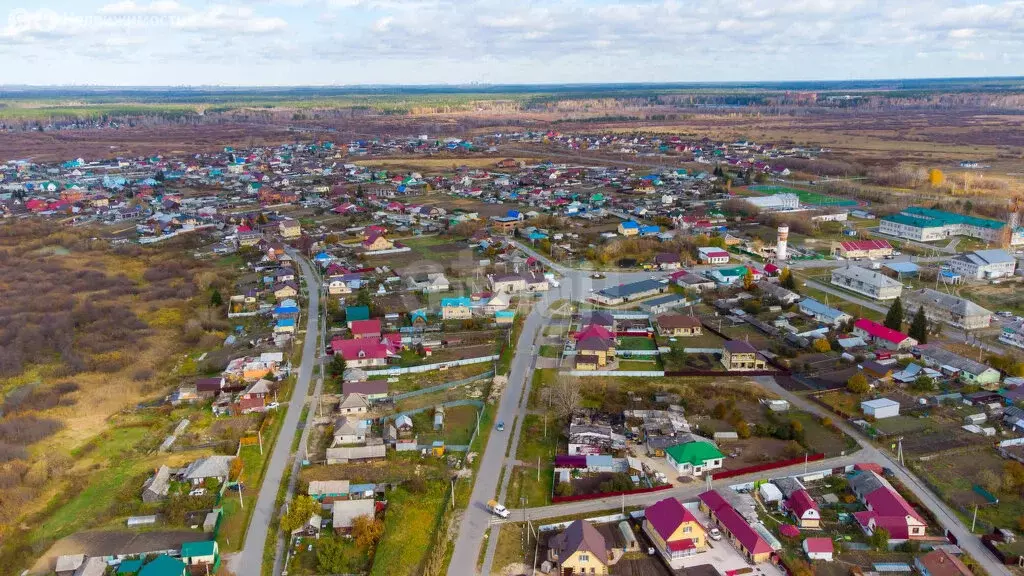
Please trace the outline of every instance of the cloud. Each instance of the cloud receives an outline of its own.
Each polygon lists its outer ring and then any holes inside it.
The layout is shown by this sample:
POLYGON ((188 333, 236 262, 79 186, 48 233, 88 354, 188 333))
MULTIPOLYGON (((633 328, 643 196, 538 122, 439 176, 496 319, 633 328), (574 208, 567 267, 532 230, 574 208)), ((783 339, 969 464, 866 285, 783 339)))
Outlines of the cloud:
POLYGON ((132 0, 124 0, 102 6, 98 12, 103 15, 120 16, 147 15, 171 15, 181 13, 184 9, 179 3, 174 0, 155 0, 149 3, 137 3, 132 0))
POLYGON ((171 22, 171 27, 178 30, 200 32, 268 33, 284 30, 288 25, 286 21, 279 17, 265 17, 257 16, 251 8, 239 6, 213 5, 202 11, 191 13, 185 16, 174 18, 171 22))

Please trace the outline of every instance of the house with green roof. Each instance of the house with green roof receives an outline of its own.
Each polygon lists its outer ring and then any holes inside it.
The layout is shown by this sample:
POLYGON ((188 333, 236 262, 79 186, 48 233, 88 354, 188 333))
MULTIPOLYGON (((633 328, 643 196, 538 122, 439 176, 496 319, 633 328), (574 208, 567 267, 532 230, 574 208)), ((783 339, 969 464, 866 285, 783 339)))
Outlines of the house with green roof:
POLYGON ((724 456, 715 445, 707 441, 698 440, 672 446, 665 449, 666 460, 676 471, 681 476, 699 476, 705 472, 722 468, 724 461, 724 456))
POLYGON ((220 563, 219 549, 216 540, 208 540, 206 541, 192 542, 183 544, 181 550, 181 559, 189 566, 209 566, 211 575, 219 568, 220 563))
POLYGON ((137 575, 143 566, 143 559, 133 559, 131 560, 123 560, 118 567, 116 573, 118 576, 123 575, 137 575))
MULTIPOLYGON (((879 233, 924 242, 940 240, 954 236, 967 236, 989 242, 1001 242, 1006 231, 1007 224, 1002 221, 949 212, 922 207, 911 206, 896 214, 885 216, 880 220, 879 233)), ((1024 244, 1024 229, 1009 230, 1011 245, 1024 244)))
POLYGON ((188 576, 188 572, 186 564, 180 560, 169 556, 165 554, 161 554, 144 566, 138 573, 139 576, 188 576))
POLYGON ((345 310, 345 318, 347 323, 351 328, 351 323, 357 321, 368 320, 370 317, 370 311, 368 306, 348 306, 345 310))

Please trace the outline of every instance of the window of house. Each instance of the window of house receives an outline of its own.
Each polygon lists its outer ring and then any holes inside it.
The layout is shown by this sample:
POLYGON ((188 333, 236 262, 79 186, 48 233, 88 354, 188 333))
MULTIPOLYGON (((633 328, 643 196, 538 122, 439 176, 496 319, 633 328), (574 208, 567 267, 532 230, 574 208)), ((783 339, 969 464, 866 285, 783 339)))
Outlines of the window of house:
POLYGON ((585 554, 581 554, 579 557, 579 561, 582 563, 585 563, 589 561, 589 556, 585 554))

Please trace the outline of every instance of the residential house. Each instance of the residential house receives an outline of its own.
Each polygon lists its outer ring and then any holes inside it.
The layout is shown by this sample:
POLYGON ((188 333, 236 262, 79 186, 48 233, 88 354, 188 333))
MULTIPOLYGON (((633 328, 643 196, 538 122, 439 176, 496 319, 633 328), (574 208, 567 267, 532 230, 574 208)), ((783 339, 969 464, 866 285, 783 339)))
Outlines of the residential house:
POLYGON ((662 294, 667 291, 667 285, 657 280, 648 279, 626 284, 608 287, 593 294, 592 299, 604 305, 613 306, 662 294))
POLYGON ((445 292, 450 290, 450 283, 444 273, 440 272, 428 273, 422 276, 418 275, 409 276, 407 279, 407 285, 410 290, 418 291, 427 294, 445 292))
POLYGON ((722 495, 715 490, 710 490, 699 495, 700 509, 707 514, 728 540, 750 561, 754 563, 760 563, 768 561, 773 552, 772 547, 722 495))
POLYGON ((766 361, 757 351, 752 345, 744 341, 734 340, 725 342, 723 346, 723 353, 721 361, 728 371, 741 371, 766 370, 766 361))
POLYGON ((471 299, 467 297, 457 297, 455 298, 443 298, 441 302, 442 320, 460 320, 472 318, 471 299))
POLYGON ((912 317, 923 307, 927 319, 932 322, 943 322, 959 328, 970 330, 988 328, 991 322, 992 312, 966 299, 928 288, 905 292, 902 299, 908 319, 912 317))
POLYGON ((323 504, 329 504, 337 500, 348 500, 350 493, 350 480, 335 480, 321 481, 315 480, 309 482, 307 493, 313 499, 323 504))
POLYGON ((713 443, 705 441, 694 441, 668 447, 665 449, 666 459, 669 465, 681 476, 699 477, 705 472, 721 468, 724 463, 724 456, 713 443))
POLYGON ((808 529, 816 529, 820 528, 821 522, 821 516, 820 509, 817 504, 805 489, 799 489, 790 494, 784 503, 784 507, 795 519, 799 528, 808 529))
POLYGON ((222 483, 229 479, 231 462, 235 459, 235 456, 225 455, 214 455, 200 458, 194 461, 184 468, 179 474, 182 481, 189 482, 195 485, 201 484, 208 479, 214 479, 222 483))
POLYGON ((368 306, 347 306, 345 312, 345 317, 347 325, 351 329, 353 322, 364 320, 368 320, 370 317, 370 311, 368 306))
POLYGON ((878 528, 884 528, 889 532, 890 543, 900 543, 910 539, 917 539, 925 537, 927 524, 923 518, 892 486, 889 482, 874 471, 866 470, 858 473, 849 480, 849 487, 865 506, 867 510, 853 514, 855 520, 865 533, 870 535, 878 528))
POLYGON ((698 253, 698 259, 701 264, 719 265, 728 263, 730 258, 729 254, 725 249, 714 247, 699 247, 697 251, 698 253))
POLYGON ((301 230, 301 226, 298 220, 287 218, 279 221, 278 226, 280 235, 286 239, 292 239, 300 237, 302 233, 301 230))
POLYGON ((961 254, 946 260, 946 264, 956 273, 967 279, 980 280, 988 280, 1006 277, 1012 277, 1015 271, 1017 262, 1013 255, 1002 249, 990 249, 961 254))
POLYGON ((353 321, 349 323, 351 334, 354 339, 380 339, 382 334, 381 321, 378 317, 374 319, 353 321))
POLYGON ((388 358, 398 355, 395 347, 386 337, 379 340, 366 338, 345 340, 340 338, 334 338, 330 343, 332 354, 341 354, 349 368, 361 368, 381 366, 386 366, 388 358))
POLYGON ((144 565, 138 573, 138 576, 187 576, 189 573, 187 565, 181 560, 164 554, 160 554, 155 558, 144 565))
POLYGON ((702 335, 702 326, 699 317, 680 314, 669 313, 658 316, 655 321, 658 329, 658 333, 663 336, 680 337, 692 337, 702 335))
POLYGON ((670 252, 663 252, 655 255, 654 264, 661 270, 679 270, 681 267, 681 262, 679 254, 670 252))
POLYGON ((636 222, 632 220, 627 220, 622 222, 621 222, 617 229, 618 233, 623 236, 635 236, 639 234, 640 230, 640 225, 636 222))
POLYGON ((671 565, 673 561, 700 553, 706 549, 707 541, 704 529, 690 511, 686 509, 678 499, 670 497, 659 501, 645 509, 642 529, 666 561, 671 565))
POLYGON ((801 546, 810 561, 818 560, 829 562, 833 561, 834 553, 834 543, 830 538, 822 537, 814 537, 810 538, 806 538, 801 545, 801 546))
POLYGON ((326 452, 326 460, 328 465, 347 463, 353 461, 386 458, 386 447, 380 439, 369 439, 366 446, 348 446, 328 448, 326 452))
POLYGON ((292 282, 283 282, 285 283, 276 284, 273 289, 274 296, 278 301, 286 298, 294 298, 298 296, 298 287, 292 282))
POLYGON ((369 401, 381 400, 387 398, 389 391, 388 381, 384 380, 371 380, 359 382, 344 382, 342 385, 342 394, 346 396, 350 394, 358 394, 363 396, 369 401))
POLYGON ((366 441, 368 428, 368 421, 351 415, 338 416, 334 424, 333 440, 332 447, 337 447, 342 445, 362 443, 366 441))
POLYGON ((83 561, 73 573, 73 576, 104 576, 105 573, 108 566, 103 557, 95 556, 93 557, 83 558, 83 561))
POLYGON ((602 367, 614 360, 616 353, 616 343, 614 337, 608 330, 596 325, 591 325, 585 327, 574 335, 576 341, 577 361, 581 360, 587 365, 592 363, 597 367, 602 367))
POLYGON ((685 271, 682 271, 671 274, 670 278, 672 282, 688 291, 698 292, 702 292, 706 290, 711 290, 715 288, 715 282, 704 276, 685 271))
POLYGON ((501 293, 514 294, 526 290, 527 282, 523 275, 517 274, 507 274, 505 275, 490 275, 488 278, 491 290, 495 293, 501 293))
POLYGON ((349 393, 343 395, 342 401, 339 403, 338 412, 343 415, 356 414, 365 414, 369 408, 369 403, 367 398, 363 394, 355 393, 349 393))
POLYGON ((641 310, 651 315, 661 314, 680 307, 690 304, 686 297, 678 294, 667 294, 642 301, 638 305, 641 310))
POLYGON ((180 558, 187 565, 190 572, 200 572, 208 569, 211 574, 215 572, 219 567, 220 561, 219 548, 216 540, 205 540, 207 541, 190 542, 182 544, 180 552, 180 558))
POLYGON ((904 287, 901 283, 879 272, 855 266, 832 269, 831 283, 857 293, 865 295, 877 300, 890 300, 899 297, 904 287))
POLYGON ((766 299, 775 301, 782 305, 791 305, 801 300, 802 296, 780 285, 764 280, 759 280, 756 285, 766 299))
POLYGON ((997 385, 1001 378, 1001 372, 987 365, 965 357, 945 349, 937 344, 916 345, 913 349, 914 354, 922 359, 928 367, 935 368, 946 374, 955 375, 960 382, 970 385, 989 386, 997 385))
POLYGON ((834 257, 837 255, 847 259, 865 258, 872 259, 881 258, 892 255, 894 250, 890 243, 886 240, 874 239, 869 240, 865 240, 834 242, 831 249, 831 253, 834 257))
POLYGON ((852 316, 838 309, 827 306, 816 300, 808 297, 799 302, 799 308, 800 313, 811 317, 820 322, 834 326, 838 326, 852 320, 852 316))
POLYGON ((394 243, 387 239, 383 234, 375 233, 371 233, 361 244, 364 250, 368 252, 372 252, 390 250, 395 247, 394 243))
POLYGON ((549 539, 549 559, 558 565, 558 574, 565 576, 592 574, 602 575, 609 574, 609 567, 613 562, 604 537, 593 525, 583 520, 577 520, 572 523, 562 532, 549 539))
POLYGON ((918 344, 916 340, 901 332, 889 328, 881 324, 865 318, 861 318, 854 323, 853 334, 865 340, 863 341, 891 350, 907 350, 918 344))
POLYGON ((376 511, 376 505, 374 500, 370 499, 359 499, 357 500, 336 500, 332 502, 332 527, 337 534, 347 534, 351 532, 355 519, 361 516, 368 516, 374 518, 376 511))
POLYGON ((947 550, 942 548, 937 548, 914 559, 914 566, 921 576, 973 576, 973 572, 967 567, 961 559, 947 550))

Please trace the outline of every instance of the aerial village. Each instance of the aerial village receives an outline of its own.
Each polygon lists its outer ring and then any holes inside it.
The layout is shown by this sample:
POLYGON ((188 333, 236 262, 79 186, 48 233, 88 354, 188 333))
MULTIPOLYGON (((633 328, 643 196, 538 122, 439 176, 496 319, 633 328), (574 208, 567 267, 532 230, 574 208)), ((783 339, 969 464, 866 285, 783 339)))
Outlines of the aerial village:
MULTIPOLYGON (((987 564, 1017 565, 1024 552, 1024 396, 1024 309, 1017 295, 1024 272, 1024 237, 1018 201, 1005 221, 925 205, 879 206, 820 193, 790 180, 780 158, 812 159, 824 151, 740 142, 542 132, 487 135, 467 140, 429 137, 305 143, 192 155, 0 165, 0 214, 5 219, 45 218, 70 226, 101 225, 110 243, 150 245, 186 239, 195 258, 220 262, 233 279, 233 292, 221 295, 232 331, 222 344, 184 359, 197 368, 153 404, 166 407, 165 463, 152 470, 121 523, 137 535, 126 541, 92 540, 47 561, 59 576, 214 574, 240 552, 263 482, 277 482, 271 531, 284 534, 279 564, 290 574, 387 574, 387 567, 443 564, 459 531, 483 522, 464 574, 867 574, 899 572, 933 575, 986 574, 987 564), (690 168, 653 169, 505 154, 512 146, 543 146, 552 151, 606 150, 641 161, 669 150, 691 155, 690 168), (281 445, 290 459, 278 470, 269 456, 281 445)), ((456 543, 451 563, 466 561, 456 543)))

